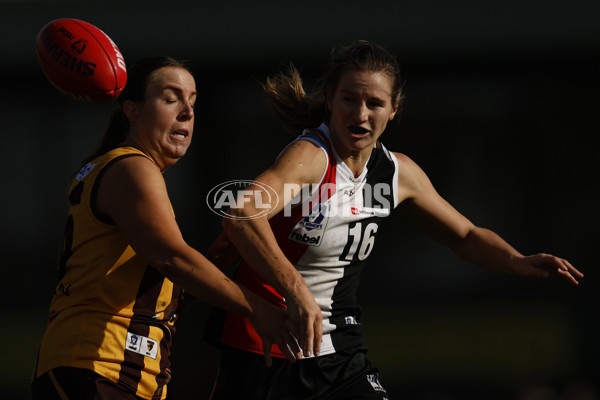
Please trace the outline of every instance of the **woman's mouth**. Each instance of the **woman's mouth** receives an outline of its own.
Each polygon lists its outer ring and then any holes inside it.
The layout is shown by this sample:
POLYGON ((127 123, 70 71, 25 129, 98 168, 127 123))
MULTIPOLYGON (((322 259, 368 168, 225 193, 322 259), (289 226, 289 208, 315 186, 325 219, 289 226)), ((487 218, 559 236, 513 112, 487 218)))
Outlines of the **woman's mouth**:
POLYGON ((186 131, 176 131, 171 134, 176 138, 180 140, 187 138, 188 134, 186 131))
POLYGON ((353 134, 362 135, 363 135, 369 132, 368 130, 359 126, 351 126, 348 128, 353 134))

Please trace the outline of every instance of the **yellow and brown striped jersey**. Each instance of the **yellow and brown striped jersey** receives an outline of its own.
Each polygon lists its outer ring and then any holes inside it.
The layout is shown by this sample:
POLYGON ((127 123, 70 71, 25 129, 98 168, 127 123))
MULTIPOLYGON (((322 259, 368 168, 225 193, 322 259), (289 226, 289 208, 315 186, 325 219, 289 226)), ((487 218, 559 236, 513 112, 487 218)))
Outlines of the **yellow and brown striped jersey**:
POLYGON ((64 238, 64 252, 59 262, 57 286, 50 305, 48 325, 40 346, 36 373, 37 377, 55 367, 66 366, 90 369, 146 399, 164 399, 166 395, 166 383, 170 380, 169 355, 181 290, 138 256, 116 226, 105 216, 100 215, 94 208, 97 186, 103 173, 111 164, 125 157, 146 155, 133 147, 121 147, 110 151, 87 164, 79 171, 69 190, 69 209, 64 238))

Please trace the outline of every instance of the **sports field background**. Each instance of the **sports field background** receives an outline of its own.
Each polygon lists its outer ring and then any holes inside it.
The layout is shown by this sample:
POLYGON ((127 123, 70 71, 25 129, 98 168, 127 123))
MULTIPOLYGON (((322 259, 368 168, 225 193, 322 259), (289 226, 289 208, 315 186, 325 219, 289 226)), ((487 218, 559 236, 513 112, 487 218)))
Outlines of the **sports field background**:
MULTIPOLYGON (((34 51, 35 35, 48 21, 63 17, 84 19, 100 27, 117 43, 128 64, 145 55, 165 54, 189 59, 196 75, 199 94, 193 144, 187 156, 166 173, 173 206, 187 241, 203 252, 219 232, 219 218, 208 210, 203 196, 215 185, 231 179, 251 179, 267 166, 290 139, 262 101, 259 83, 292 60, 311 83, 333 44, 359 39, 376 40, 397 54, 402 67, 406 100, 400 121, 392 123, 381 139, 388 148, 408 154, 426 171, 442 195, 477 224, 493 229, 524 253, 549 252, 567 258, 587 276, 577 288, 559 280, 533 281, 491 273, 456 259, 453 254, 410 226, 399 213, 390 217, 379 236, 361 285, 364 331, 370 346, 369 355, 394 399, 437 400, 596 400, 599 347, 597 259, 599 217, 597 193, 600 178, 595 141, 599 131, 600 3, 591 1, 448 1, 244 2, 123 2, 0 0, 3 150, 1 160, 2 253, 4 314, 1 334, 0 385, 3 399, 26 399, 28 382, 53 288, 55 263, 65 217, 67 181, 81 160, 92 149, 102 133, 114 104, 81 104, 62 96, 47 82, 37 64, 34 51)), ((216 368, 217 353, 200 339, 209 307, 196 301, 182 315, 173 356, 172 399, 207 399, 216 368)))

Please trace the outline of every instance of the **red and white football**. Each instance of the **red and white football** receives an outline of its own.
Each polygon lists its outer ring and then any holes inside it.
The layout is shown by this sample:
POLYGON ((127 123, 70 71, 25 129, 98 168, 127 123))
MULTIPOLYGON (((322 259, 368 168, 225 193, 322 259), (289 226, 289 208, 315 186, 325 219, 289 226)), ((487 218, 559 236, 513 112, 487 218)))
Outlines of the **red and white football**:
POLYGON ((52 21, 42 28, 37 36, 35 49, 39 63, 45 75, 56 88, 65 95, 79 101, 88 102, 104 103, 114 100, 124 88, 127 80, 127 71, 125 61, 117 46, 108 35, 94 25, 78 19, 64 18, 52 21))

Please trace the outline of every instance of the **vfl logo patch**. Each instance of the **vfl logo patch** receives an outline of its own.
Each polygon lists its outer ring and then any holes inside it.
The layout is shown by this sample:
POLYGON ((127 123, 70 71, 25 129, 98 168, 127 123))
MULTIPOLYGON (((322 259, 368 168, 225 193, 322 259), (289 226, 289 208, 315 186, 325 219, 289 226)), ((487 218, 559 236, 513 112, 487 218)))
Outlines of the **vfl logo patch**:
POLYGON ((77 181, 78 180, 82 180, 88 173, 92 171, 96 164, 92 163, 88 163, 83 167, 82 168, 76 176, 77 181))
POLYGON ((319 230, 323 230, 323 221, 327 213, 327 206, 323 204, 318 204, 313 210, 310 215, 307 216, 298 222, 296 226, 300 226, 304 228, 308 231, 310 231, 314 229, 319 230))
POLYGON ((374 373, 372 374, 367 374, 367 379, 375 391, 385 393, 387 393, 379 381, 379 375, 378 373, 374 373))
POLYGON ((158 351, 157 341, 144 336, 138 335, 128 332, 127 335, 126 344, 125 348, 136 353, 149 357, 153 359, 156 359, 158 351))
POLYGON ((311 214, 303 218, 297 223, 288 237, 291 240, 312 246, 318 246, 320 245, 323 232, 328 220, 327 215, 327 205, 319 204, 312 210, 311 214))

